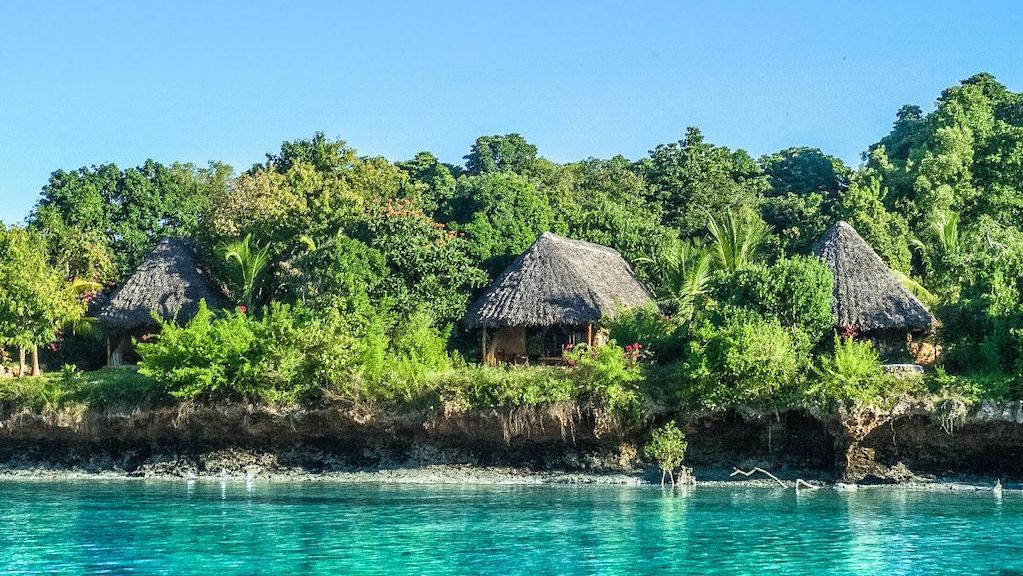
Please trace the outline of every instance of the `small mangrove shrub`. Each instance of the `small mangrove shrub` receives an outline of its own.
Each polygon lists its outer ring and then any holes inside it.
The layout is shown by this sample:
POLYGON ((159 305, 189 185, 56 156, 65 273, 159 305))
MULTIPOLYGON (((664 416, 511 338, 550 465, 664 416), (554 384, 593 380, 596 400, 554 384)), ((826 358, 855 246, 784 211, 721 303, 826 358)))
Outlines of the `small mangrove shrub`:
POLYGON ((654 430, 651 439, 644 447, 644 452, 647 457, 655 461, 662 473, 661 483, 663 486, 665 474, 670 477, 672 486, 676 483, 674 472, 682 465, 688 444, 683 431, 672 421, 654 430))

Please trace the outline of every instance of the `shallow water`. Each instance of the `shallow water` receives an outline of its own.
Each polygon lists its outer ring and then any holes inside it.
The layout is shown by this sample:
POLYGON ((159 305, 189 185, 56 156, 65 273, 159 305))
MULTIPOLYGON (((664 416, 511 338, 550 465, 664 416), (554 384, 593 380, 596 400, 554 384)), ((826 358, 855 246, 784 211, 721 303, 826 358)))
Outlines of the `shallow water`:
POLYGON ((826 489, 811 492, 761 488, 694 488, 672 495, 655 488, 594 486, 517 487, 394 485, 145 482, 0 482, 0 573, 283 574, 522 573, 614 574, 663 572, 701 574, 1023 574, 1023 494, 958 493, 879 489, 844 492, 826 489))

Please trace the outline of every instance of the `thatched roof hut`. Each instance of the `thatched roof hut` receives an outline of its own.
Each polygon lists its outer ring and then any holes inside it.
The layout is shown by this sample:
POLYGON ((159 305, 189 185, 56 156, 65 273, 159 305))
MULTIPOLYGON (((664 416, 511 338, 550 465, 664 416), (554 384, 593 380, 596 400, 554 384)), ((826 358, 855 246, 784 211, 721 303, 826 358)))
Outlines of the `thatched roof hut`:
POLYGON ((171 238, 160 241, 134 273, 121 285, 98 315, 99 320, 106 326, 127 332, 159 326, 152 316, 154 311, 162 318, 184 321, 194 316, 198 309, 200 300, 205 299, 210 308, 221 308, 227 305, 226 298, 198 265, 193 246, 187 240, 171 238))
POLYGON ((850 326, 861 332, 910 332, 927 330, 934 324, 935 318, 917 298, 907 290, 899 279, 879 256, 851 225, 843 221, 839 221, 829 228, 814 246, 813 253, 824 260, 834 274, 834 298, 833 307, 836 318, 836 327, 842 328, 850 326))
POLYGON ((480 297, 470 305, 465 323, 468 328, 514 326, 537 327, 560 325, 584 325, 614 314, 621 307, 644 306, 652 301, 651 295, 633 274, 631 269, 618 252, 611 248, 583 241, 567 239, 549 232, 542 233, 531 247, 514 261, 480 297))
POLYGON ((560 355, 561 346, 579 341, 593 342, 593 324, 625 307, 645 306, 653 301, 650 294, 634 275, 630 267, 615 249, 583 241, 569 239, 547 232, 540 235, 531 247, 514 261, 481 296, 470 305, 465 322, 468 329, 483 329, 484 359, 489 362, 496 362, 494 354, 513 359, 534 356, 548 357, 560 355), (487 341, 487 329, 497 329, 492 342, 487 341), (535 351, 530 343, 534 336, 539 342, 535 351))

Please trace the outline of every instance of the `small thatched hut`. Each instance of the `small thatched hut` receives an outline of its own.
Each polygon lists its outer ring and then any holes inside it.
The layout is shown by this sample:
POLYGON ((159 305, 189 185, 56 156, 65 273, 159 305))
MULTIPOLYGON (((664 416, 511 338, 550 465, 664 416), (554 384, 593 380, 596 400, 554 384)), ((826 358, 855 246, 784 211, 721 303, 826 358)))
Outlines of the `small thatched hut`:
POLYGON ((514 261, 468 309, 465 325, 470 329, 481 329, 484 362, 491 364, 499 362, 521 362, 531 358, 542 362, 560 359, 564 346, 581 342, 594 343, 593 325, 602 318, 611 316, 624 307, 645 306, 653 301, 649 292, 637 279, 629 266, 615 249, 583 241, 569 239, 547 232, 540 235, 531 247, 514 261))
POLYGON ((114 346, 108 338, 108 365, 122 365, 133 352, 131 338, 151 333, 159 328, 159 324, 153 317, 153 311, 166 320, 187 321, 197 313, 201 299, 211 308, 224 308, 228 300, 199 266, 193 246, 186 240, 173 238, 160 241, 136 270, 118 289, 99 313, 97 317, 113 338, 114 346))
POLYGON ((871 247, 848 222, 840 221, 829 228, 814 246, 813 253, 822 259, 834 274, 834 297, 833 308, 836 319, 836 328, 840 330, 852 329, 858 336, 871 339, 882 354, 892 360, 907 354, 907 345, 914 335, 929 331, 936 320, 920 300, 907 290, 900 280, 871 247))

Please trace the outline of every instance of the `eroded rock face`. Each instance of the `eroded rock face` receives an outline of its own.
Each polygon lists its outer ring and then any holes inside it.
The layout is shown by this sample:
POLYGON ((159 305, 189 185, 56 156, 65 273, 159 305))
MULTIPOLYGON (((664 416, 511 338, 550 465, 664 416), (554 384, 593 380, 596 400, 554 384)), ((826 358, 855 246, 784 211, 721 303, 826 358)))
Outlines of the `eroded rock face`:
MULTIPOLYGON (((338 409, 284 410, 238 404, 217 406, 185 406, 147 410, 41 414, 17 411, 0 414, 0 469, 23 470, 42 468, 149 475, 185 475, 197 471, 206 473, 299 470, 306 473, 437 465, 505 466, 531 469, 600 472, 643 471, 642 446, 649 436, 647 430, 605 434, 591 412, 573 404, 507 411, 446 412, 442 409, 400 414, 371 414, 338 409)), ((986 403, 973 407, 947 402, 903 404, 890 411, 863 411, 821 416, 798 410, 776 413, 725 411, 692 413, 679 417, 689 444, 685 464, 700 469, 763 468, 783 475, 826 478, 851 482, 903 482, 917 475, 975 475, 1023 480, 1023 403, 986 403)))
POLYGON ((860 482, 866 479, 881 481, 903 482, 919 475, 947 476, 976 475, 1010 478, 1023 478, 1023 402, 1003 403, 986 402, 973 407, 947 400, 942 402, 923 402, 903 404, 888 412, 864 411, 841 415, 839 428, 836 438, 837 452, 840 456, 836 469, 837 476, 845 481, 860 482))

